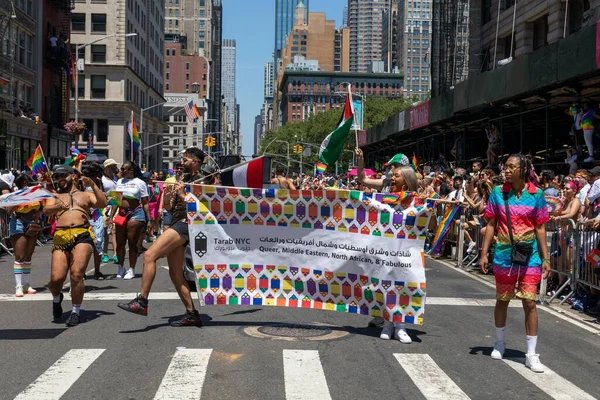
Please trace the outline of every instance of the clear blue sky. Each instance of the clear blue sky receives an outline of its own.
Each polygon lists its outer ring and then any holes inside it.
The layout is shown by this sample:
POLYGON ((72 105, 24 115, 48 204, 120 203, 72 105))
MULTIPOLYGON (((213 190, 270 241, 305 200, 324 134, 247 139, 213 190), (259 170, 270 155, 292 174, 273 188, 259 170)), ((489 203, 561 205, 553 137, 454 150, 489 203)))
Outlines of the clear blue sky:
MULTIPOLYGON (((243 138, 243 155, 252 155, 253 150, 254 120, 259 113, 263 103, 263 82, 264 64, 272 59, 274 40, 275 0, 223 0, 223 39, 235 39, 237 47, 237 97, 241 110, 241 122, 243 138)), ((336 27, 342 24, 343 10, 348 0, 310 0, 310 12, 325 12, 328 19, 336 19, 336 27)))

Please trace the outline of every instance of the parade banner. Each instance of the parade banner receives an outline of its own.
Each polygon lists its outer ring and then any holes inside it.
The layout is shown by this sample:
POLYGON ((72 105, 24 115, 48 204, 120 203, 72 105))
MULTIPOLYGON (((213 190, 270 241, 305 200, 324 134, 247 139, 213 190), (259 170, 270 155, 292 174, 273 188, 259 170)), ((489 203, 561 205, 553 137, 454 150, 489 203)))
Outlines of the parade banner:
POLYGON ((362 192, 341 190, 295 191, 272 189, 245 189, 195 185, 190 187, 187 206, 190 240, 200 300, 207 305, 254 305, 320 309, 382 317, 390 321, 423 324, 426 287, 423 250, 426 230, 432 212, 431 208, 414 200, 395 205, 388 205, 390 196, 381 194, 369 195, 362 192))
POLYGON ((41 185, 35 185, 37 186, 23 188, 15 192, 10 193, 0 196, 0 208, 3 208, 38 202, 46 200, 55 197, 54 195, 47 190, 43 189, 41 185))

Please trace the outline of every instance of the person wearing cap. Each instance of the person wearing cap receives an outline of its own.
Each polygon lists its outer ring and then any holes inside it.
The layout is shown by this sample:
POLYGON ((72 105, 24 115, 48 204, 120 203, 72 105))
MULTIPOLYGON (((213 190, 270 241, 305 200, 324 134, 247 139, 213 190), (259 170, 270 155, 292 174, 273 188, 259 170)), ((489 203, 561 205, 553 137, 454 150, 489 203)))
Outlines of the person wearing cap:
POLYGON ((15 176, 10 171, 4 170, 0 170, 0 194, 3 195, 12 192, 12 190, 13 184, 15 180, 15 176))
POLYGON ((390 192, 391 179, 394 169, 400 166, 409 166, 410 162, 407 156, 401 153, 399 153, 394 156, 386 163, 383 165, 388 169, 384 177, 380 179, 367 178, 364 169, 364 156, 362 151, 363 150, 357 147, 355 151, 357 163, 357 178, 359 183, 376 190, 384 192, 390 192))
POLYGON ((88 177, 81 177, 77 170, 68 165, 56 165, 53 169, 53 178, 57 192, 55 197, 47 200, 43 210, 44 214, 56 217, 56 228, 52 250, 51 275, 48 287, 53 296, 53 315, 55 320, 59 320, 63 315, 62 302, 63 298, 62 289, 68 271, 70 271, 72 311, 66 322, 66 326, 77 326, 80 320, 79 314, 84 295, 84 274, 93 252, 95 244, 91 226, 89 222, 90 208, 104 208, 107 204, 107 198, 100 188, 88 177), (82 191, 78 189, 79 183, 92 191, 82 191))

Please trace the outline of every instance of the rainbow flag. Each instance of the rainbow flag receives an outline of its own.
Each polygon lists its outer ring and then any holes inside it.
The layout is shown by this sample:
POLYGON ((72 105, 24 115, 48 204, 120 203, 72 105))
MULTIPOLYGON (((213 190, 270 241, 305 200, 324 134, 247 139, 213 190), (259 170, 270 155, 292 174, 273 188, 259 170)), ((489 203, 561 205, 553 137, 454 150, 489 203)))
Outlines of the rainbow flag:
POLYGON ((321 162, 318 162, 316 165, 316 171, 317 175, 322 174, 326 171, 327 167, 327 165, 321 162))
POLYGON ((169 177, 173 177, 177 175, 176 174, 174 170, 172 169, 168 169, 168 175, 169 177))
POLYGON ((448 205, 440 222, 434 237, 432 241, 431 247, 428 252, 428 254, 436 256, 441 252, 446 237, 456 216, 460 209, 460 205, 454 205, 452 206, 448 205))
POLYGON ((123 193, 122 192, 114 191, 110 191, 108 197, 108 205, 113 206, 120 207, 122 203, 122 197, 123 193))
POLYGON ((134 117, 132 114, 131 121, 131 122, 129 126, 129 132, 133 146, 133 152, 137 152, 139 148, 141 143, 134 117))
POLYGON ((4 89, 8 88, 9 84, 10 83, 8 79, 1 77, 0 78, 0 89, 4 89))
POLYGON ((413 152, 413 156, 411 161, 411 165, 415 171, 418 171, 419 167, 419 163, 417 158, 416 153, 413 152))
POLYGON ((386 193, 382 195, 382 203, 390 205, 395 205, 413 198, 417 193, 409 191, 401 191, 403 192, 386 193))
POLYGON ((48 168, 44 157, 42 149, 39 144, 36 149, 30 158, 26 161, 26 165, 31 169, 33 175, 40 173, 48 172, 48 168))
POLYGON ((202 116, 199 109, 198 108, 196 104, 193 104, 193 105, 192 109, 197 118, 202 118, 202 116))

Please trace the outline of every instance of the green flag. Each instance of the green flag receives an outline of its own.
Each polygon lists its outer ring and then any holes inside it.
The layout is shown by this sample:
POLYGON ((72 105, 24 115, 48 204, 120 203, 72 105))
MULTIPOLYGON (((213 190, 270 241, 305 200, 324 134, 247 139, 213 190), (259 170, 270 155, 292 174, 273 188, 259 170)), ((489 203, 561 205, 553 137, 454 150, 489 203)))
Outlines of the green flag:
POLYGON ((350 86, 348 89, 348 96, 346 100, 343 113, 338 127, 325 138, 320 147, 319 157, 321 162, 329 166, 334 164, 339 158, 348 137, 354 121, 354 112, 351 99, 350 86))

